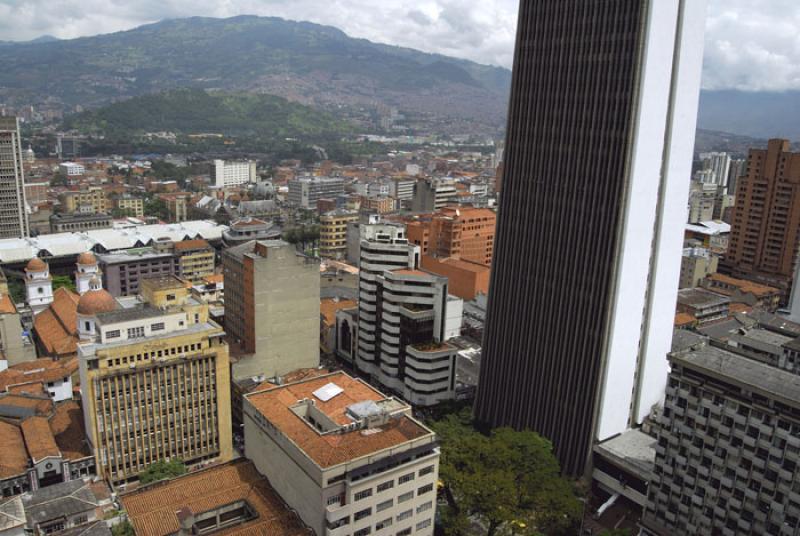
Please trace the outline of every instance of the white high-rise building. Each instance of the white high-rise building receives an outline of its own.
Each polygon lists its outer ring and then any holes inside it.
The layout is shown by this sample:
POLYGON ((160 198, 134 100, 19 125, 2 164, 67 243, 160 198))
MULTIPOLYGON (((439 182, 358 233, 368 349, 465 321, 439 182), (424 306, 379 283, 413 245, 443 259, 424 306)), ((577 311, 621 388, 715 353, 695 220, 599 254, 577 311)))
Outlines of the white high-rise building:
POLYGON ((218 159, 213 161, 212 170, 212 181, 215 187, 220 188, 224 188, 238 186, 250 183, 256 183, 258 178, 256 170, 256 161, 227 161, 218 159))
POLYGON ((709 172, 712 178, 711 181, 715 184, 723 188, 727 188, 731 163, 731 159, 729 154, 725 152, 712 152, 710 153, 703 153, 699 156, 703 162, 703 170, 709 172))
POLYGON ((25 194, 25 187, 23 161, 18 121, 16 117, 0 117, 0 238, 20 238, 29 236, 29 230, 25 194))

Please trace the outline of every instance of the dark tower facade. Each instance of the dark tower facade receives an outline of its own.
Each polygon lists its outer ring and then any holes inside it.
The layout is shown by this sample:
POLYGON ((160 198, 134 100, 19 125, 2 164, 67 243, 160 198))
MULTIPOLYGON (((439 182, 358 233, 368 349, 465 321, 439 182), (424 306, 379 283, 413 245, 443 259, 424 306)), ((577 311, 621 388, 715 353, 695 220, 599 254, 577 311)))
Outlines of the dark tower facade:
MULTIPOLYGON (((489 425, 531 429, 550 439, 566 473, 582 474, 598 430, 624 428, 639 409, 644 359, 640 351, 654 299, 652 266, 661 246, 662 213, 672 207, 665 181, 672 175, 665 163, 665 148, 679 126, 671 119, 677 105, 673 82, 678 68, 685 13, 683 2, 668 0, 661 5, 643 0, 525 0, 521 1, 506 143, 505 165, 483 349, 482 366, 475 412, 479 421, 489 425), (645 225, 645 239, 632 244, 632 225, 645 225), (634 311, 626 334, 621 325, 623 312, 634 311), (672 27, 672 32, 653 31, 653 20, 672 27), (622 258, 626 248, 640 248, 641 252, 622 258), (666 65, 644 69, 666 56, 666 65), (635 293, 623 292, 627 284, 637 285, 635 293)), ((679 246, 671 234, 670 246, 679 262, 679 246)), ((693 117, 689 138, 693 141, 693 117)))

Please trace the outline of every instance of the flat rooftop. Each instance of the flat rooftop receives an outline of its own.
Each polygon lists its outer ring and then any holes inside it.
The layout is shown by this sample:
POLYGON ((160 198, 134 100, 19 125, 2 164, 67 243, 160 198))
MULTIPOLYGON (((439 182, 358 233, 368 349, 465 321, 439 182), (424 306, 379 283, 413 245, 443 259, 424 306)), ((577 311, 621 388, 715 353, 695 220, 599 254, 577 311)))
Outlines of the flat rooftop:
POLYGON ((240 524, 209 533, 217 535, 266 535, 283 536, 306 535, 310 532, 271 487, 267 479, 259 474, 251 462, 242 459, 151 485, 121 496, 120 500, 138 536, 166 536, 178 533, 181 528, 179 514, 191 513, 196 516, 239 501, 246 501, 257 514, 255 518, 240 524))
POLYGON ((737 354, 711 346, 706 346, 691 352, 670 354, 670 360, 674 363, 687 367, 714 378, 719 378, 727 382, 749 391, 756 392, 769 399, 775 399, 791 406, 800 406, 800 376, 737 354))
POLYGON ((701 289, 682 289, 678 291, 678 303, 681 304, 693 307, 706 307, 723 305, 730 302, 730 298, 701 289))
POLYGON ((594 446, 594 451, 613 463, 639 476, 649 478, 655 468, 655 447, 658 440, 637 429, 632 429, 594 446))
POLYGON ((387 397, 361 380, 353 378, 342 371, 248 394, 246 398, 260 414, 319 466, 323 468, 331 467, 426 437, 433 438, 433 432, 402 411, 410 409, 407 404, 387 397), (356 422, 350 415, 349 409, 354 405, 372 402, 390 410, 392 414, 384 424, 366 429, 321 433, 293 410, 304 399, 312 400, 316 409, 337 425, 342 427, 356 422))

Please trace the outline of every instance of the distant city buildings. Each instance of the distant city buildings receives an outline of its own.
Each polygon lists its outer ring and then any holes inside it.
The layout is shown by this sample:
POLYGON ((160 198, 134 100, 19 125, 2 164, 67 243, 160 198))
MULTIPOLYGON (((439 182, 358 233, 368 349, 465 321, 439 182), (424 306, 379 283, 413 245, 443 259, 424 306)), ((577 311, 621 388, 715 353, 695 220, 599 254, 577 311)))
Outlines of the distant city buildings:
POLYGON ((412 212, 432 212, 437 211, 443 208, 448 204, 457 202, 457 191, 454 179, 444 178, 437 178, 433 179, 422 179, 417 181, 413 199, 411 205, 412 212))
POLYGON ((29 235, 25 193, 25 180, 23 166, 23 158, 18 119, 14 117, 0 117, 0 238, 21 238, 29 235))
POLYGON ((53 233, 80 232, 91 230, 110 229, 113 227, 113 220, 112 216, 106 213, 90 213, 59 213, 51 215, 49 219, 50 223, 50 230, 53 233))
POLYGON ((287 200, 290 205, 301 208, 310 209, 316 208, 317 202, 321 199, 326 199, 335 198, 344 193, 344 179, 336 177, 302 177, 293 179, 288 182, 288 195, 287 200))
POLYGON ((218 188, 227 188, 259 182, 256 170, 256 161, 228 161, 216 159, 212 161, 211 172, 211 180, 213 185, 218 188))

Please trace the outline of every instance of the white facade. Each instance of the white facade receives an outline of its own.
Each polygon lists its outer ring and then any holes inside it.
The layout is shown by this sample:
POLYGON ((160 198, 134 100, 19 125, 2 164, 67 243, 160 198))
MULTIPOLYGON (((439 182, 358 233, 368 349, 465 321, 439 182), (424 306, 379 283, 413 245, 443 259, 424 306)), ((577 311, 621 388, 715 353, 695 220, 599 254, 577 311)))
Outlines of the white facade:
POLYGON ((663 401, 668 371, 667 354, 670 349, 681 262, 684 231, 685 205, 689 190, 702 64, 706 2, 702 0, 675 0, 649 3, 649 17, 640 82, 638 117, 629 168, 628 190, 617 264, 615 289, 610 310, 611 318, 603 380, 600 391, 596 439, 603 440, 625 431, 629 426, 641 423, 655 405, 663 401))
POLYGON ((224 188, 242 185, 257 182, 256 162, 252 161, 226 161, 217 159, 213 161, 212 170, 212 177, 215 187, 220 188, 224 188))
POLYGON ((96 261, 92 264, 76 264, 77 268, 75 272, 75 279, 76 289, 79 295, 81 295, 90 290, 94 290, 98 287, 93 284, 93 280, 101 281, 102 274, 96 261))
POLYGON ((54 300, 53 294, 52 281, 49 271, 49 266, 45 265, 45 270, 33 270, 26 268, 25 284, 26 286, 26 301, 35 315, 46 309, 54 300))
POLYGON ((69 177, 79 176, 85 174, 85 167, 80 164, 72 162, 64 162, 59 165, 59 172, 69 177))
POLYGON ((731 165, 731 159, 729 154, 724 152, 713 152, 709 153, 703 153, 699 156, 703 162, 703 170, 710 172, 712 182, 721 187, 727 187, 729 174, 731 165))

